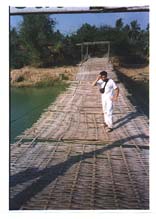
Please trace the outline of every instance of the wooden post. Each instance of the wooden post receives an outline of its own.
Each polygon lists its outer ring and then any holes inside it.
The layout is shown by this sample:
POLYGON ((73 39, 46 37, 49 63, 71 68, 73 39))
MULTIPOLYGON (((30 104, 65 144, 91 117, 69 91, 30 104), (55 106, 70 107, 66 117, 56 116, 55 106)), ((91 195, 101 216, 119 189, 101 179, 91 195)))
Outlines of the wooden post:
POLYGON ((83 59, 83 42, 81 45, 81 62, 83 59))
POLYGON ((110 56, 110 41, 108 44, 108 60, 110 56))
POLYGON ((86 48, 86 54, 88 59, 88 44, 86 48))

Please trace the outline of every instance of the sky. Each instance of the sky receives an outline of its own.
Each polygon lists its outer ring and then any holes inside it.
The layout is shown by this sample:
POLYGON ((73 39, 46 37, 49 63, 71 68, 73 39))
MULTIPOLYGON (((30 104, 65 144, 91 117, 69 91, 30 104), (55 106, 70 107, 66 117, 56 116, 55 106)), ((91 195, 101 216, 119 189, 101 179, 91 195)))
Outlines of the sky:
MULTIPOLYGON (((146 29, 147 25, 149 22, 149 13, 147 12, 123 12, 121 13, 95 13, 75 14, 60 14, 50 15, 56 22, 56 27, 55 25, 56 30, 58 29, 61 33, 65 35, 69 35, 74 32, 79 28, 85 23, 87 23, 91 25, 94 25, 98 27, 102 25, 109 25, 113 27, 115 26, 115 23, 117 19, 122 18, 125 25, 126 24, 130 24, 131 21, 136 20, 137 20, 139 25, 140 25, 141 29, 146 29)), ((18 27, 19 25, 22 21, 22 16, 10 16, 10 23, 11 27, 18 27)))

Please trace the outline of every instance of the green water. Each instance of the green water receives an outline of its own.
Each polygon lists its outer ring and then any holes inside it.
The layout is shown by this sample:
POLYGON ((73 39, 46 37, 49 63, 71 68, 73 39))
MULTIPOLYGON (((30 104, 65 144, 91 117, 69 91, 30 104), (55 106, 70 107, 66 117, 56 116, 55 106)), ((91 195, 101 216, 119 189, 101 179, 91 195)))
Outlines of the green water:
POLYGON ((17 136, 26 129, 32 126, 33 123, 37 121, 43 111, 55 100, 58 95, 66 89, 67 85, 63 84, 62 85, 58 84, 52 87, 42 88, 11 88, 10 91, 10 141, 11 143, 15 141, 15 137, 17 136))

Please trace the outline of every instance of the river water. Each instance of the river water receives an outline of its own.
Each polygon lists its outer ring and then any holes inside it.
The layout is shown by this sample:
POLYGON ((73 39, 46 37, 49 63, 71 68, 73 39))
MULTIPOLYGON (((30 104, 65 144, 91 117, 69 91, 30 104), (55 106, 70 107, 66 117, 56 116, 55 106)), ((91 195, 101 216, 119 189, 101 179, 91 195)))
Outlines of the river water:
POLYGON ((33 123, 37 121, 41 114, 56 98, 61 92, 65 90, 65 85, 59 86, 61 85, 55 85, 54 87, 40 88, 11 88, 10 91, 10 141, 12 144, 15 140, 15 137, 22 133, 24 130, 32 126, 33 123))

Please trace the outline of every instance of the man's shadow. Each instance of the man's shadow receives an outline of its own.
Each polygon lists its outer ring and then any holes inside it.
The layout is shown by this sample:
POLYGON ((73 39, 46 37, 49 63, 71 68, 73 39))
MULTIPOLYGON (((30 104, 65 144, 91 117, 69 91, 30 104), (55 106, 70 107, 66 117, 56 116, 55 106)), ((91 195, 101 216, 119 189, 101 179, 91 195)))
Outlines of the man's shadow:
POLYGON ((114 129, 113 127, 114 130, 120 127, 125 125, 126 124, 140 115, 141 115, 137 110, 136 112, 132 112, 127 114, 126 116, 122 117, 113 123, 114 125, 114 129))
MULTIPOLYGON (((99 149, 84 153, 84 154, 77 155, 69 157, 67 160, 53 166, 44 168, 43 170, 38 170, 38 168, 29 168, 26 170, 22 172, 20 172, 14 175, 10 176, 10 188, 33 179, 37 178, 39 179, 34 180, 31 185, 29 185, 20 192, 16 194, 13 198, 10 198, 10 210, 18 210, 23 205, 27 202, 33 197, 40 192, 58 177, 66 173, 69 168, 73 165, 88 158, 92 158, 115 147, 118 147, 130 140, 133 139, 140 137, 141 138, 148 138, 148 136, 144 135, 136 135, 127 138, 116 141, 109 145, 106 145, 99 149)), ((126 146, 129 147, 131 146, 126 146)))

